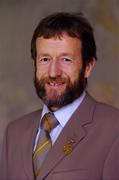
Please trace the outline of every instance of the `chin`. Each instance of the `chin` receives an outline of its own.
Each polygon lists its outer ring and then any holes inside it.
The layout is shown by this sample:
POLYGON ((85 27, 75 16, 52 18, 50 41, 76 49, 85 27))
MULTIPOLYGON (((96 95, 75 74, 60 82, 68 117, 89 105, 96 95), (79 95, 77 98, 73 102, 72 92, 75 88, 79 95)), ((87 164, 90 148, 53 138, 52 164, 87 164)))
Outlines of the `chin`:
POLYGON ((54 102, 57 98, 58 97, 62 96, 65 92, 65 89, 58 89, 60 90, 53 89, 49 89, 47 90, 46 88, 46 98, 49 100, 53 100, 54 102))

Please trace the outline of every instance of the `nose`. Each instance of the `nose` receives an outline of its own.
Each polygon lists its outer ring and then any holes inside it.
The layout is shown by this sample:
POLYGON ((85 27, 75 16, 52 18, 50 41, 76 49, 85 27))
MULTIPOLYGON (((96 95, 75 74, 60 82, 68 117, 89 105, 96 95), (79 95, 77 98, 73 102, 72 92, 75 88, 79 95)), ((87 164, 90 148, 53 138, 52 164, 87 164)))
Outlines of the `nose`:
POLYGON ((48 72, 49 76, 50 77, 54 78, 58 76, 61 76, 62 72, 62 70, 58 62, 56 61, 52 61, 49 66, 48 72))

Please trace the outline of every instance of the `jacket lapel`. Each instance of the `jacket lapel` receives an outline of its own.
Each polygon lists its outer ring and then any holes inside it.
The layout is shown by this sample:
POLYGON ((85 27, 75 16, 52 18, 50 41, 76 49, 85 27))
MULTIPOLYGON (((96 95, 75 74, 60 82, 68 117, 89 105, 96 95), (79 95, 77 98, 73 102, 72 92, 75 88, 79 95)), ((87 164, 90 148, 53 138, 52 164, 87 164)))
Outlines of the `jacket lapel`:
POLYGON ((85 137, 87 135, 88 131, 86 128, 87 125, 92 123, 93 118, 93 114, 95 107, 95 101, 87 94, 84 100, 80 106, 74 113, 71 118, 66 125, 59 136, 57 140, 50 151, 46 159, 46 160, 42 166, 41 171, 37 179, 38 180, 40 180, 47 176, 57 165, 60 162, 70 153, 72 153, 74 149, 85 137))
POLYGON ((27 117, 29 122, 29 126, 26 131, 24 135, 24 137, 21 147, 22 145, 22 153, 23 161, 23 165, 25 172, 28 177, 29 180, 33 180, 34 178, 32 162, 32 157, 34 142, 36 135, 38 127, 41 114, 38 110, 37 112, 33 113, 30 117, 27 117))

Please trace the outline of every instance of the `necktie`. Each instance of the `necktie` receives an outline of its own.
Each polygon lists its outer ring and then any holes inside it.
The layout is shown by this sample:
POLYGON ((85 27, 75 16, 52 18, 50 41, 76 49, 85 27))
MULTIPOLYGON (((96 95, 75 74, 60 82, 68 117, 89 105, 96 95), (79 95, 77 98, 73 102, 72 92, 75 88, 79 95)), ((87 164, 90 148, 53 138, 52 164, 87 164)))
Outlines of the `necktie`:
POLYGON ((52 146, 52 144, 51 139, 49 134, 52 130, 54 128, 60 123, 58 122, 53 114, 53 113, 48 112, 50 113, 46 113, 43 117, 41 121, 41 129, 40 134, 37 145, 35 151, 33 155, 33 159, 34 173, 35 177, 37 177, 39 175, 41 167, 49 151, 52 146))

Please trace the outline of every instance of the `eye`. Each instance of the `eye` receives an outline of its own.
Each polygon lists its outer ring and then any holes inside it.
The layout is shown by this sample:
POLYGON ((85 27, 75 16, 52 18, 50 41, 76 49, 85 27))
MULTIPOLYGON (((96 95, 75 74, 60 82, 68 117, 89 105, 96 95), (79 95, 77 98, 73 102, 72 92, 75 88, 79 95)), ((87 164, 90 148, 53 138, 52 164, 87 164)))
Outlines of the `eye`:
POLYGON ((50 58, 45 57, 40 59, 39 58, 39 63, 42 64, 47 64, 50 60, 50 58))
POLYGON ((72 59, 70 58, 63 58, 63 61, 66 63, 72 63, 72 59))
POLYGON ((50 59, 47 58, 43 58, 42 61, 46 62, 50 59))

